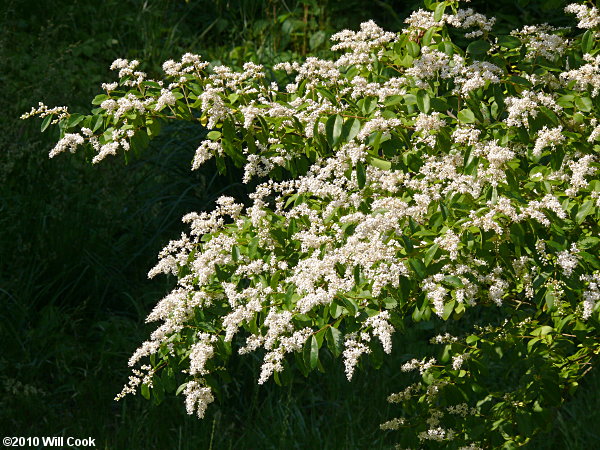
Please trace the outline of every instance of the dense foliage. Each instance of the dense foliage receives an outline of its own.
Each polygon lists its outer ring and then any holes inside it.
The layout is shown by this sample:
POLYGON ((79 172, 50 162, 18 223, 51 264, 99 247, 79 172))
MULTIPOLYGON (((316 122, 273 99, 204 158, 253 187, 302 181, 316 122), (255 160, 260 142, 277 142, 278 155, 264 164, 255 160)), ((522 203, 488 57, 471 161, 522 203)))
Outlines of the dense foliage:
POLYGON ((343 51, 337 59, 281 63, 271 72, 251 62, 240 71, 207 63, 192 53, 164 64, 165 80, 152 80, 138 69, 138 61, 115 60, 120 81, 103 85, 106 93, 95 97, 96 110, 86 116, 41 106, 30 113, 44 116, 42 130, 57 122, 62 136, 50 156, 84 147, 94 163, 120 151, 126 154, 143 150, 165 122, 176 120, 202 124, 211 130, 197 149, 191 168, 196 169, 213 157, 222 172, 232 163, 244 169, 243 182, 256 184, 247 207, 229 197, 221 197, 214 212, 185 215, 192 231, 167 245, 151 274, 173 273, 179 284, 147 317, 163 323, 130 359, 132 367, 146 356, 151 360, 136 370, 121 395, 140 389, 144 396, 162 398, 165 392, 184 392, 188 412, 201 416, 234 374, 226 369, 232 353, 260 352, 263 362, 258 382, 290 383, 296 368, 302 374, 325 367, 331 357, 342 357, 349 380, 361 363, 378 367, 393 345, 417 349, 409 329, 430 329, 431 351, 408 358, 401 370, 415 373, 415 382, 388 399, 401 405, 400 416, 381 425, 385 429, 399 429, 400 446, 433 445, 470 448, 522 445, 547 424, 554 411, 589 368, 598 350, 600 180, 597 176, 599 63, 595 33, 600 22, 597 9, 575 4, 566 10, 577 15, 581 32, 547 26, 527 26, 505 35, 494 35, 493 20, 445 0, 411 14, 401 34, 386 32, 370 21, 355 32, 346 30, 334 35, 332 51, 343 51))

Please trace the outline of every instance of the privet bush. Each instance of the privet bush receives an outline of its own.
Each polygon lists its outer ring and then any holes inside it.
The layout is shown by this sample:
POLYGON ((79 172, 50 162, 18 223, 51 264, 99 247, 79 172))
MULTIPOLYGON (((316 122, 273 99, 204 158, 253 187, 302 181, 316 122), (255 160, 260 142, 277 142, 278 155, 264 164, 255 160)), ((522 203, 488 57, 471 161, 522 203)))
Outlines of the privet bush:
POLYGON ((565 11, 576 15, 578 29, 556 29, 546 25, 528 26, 507 35, 494 35, 493 20, 450 1, 425 3, 428 9, 414 12, 401 33, 385 32, 372 22, 362 24, 359 32, 344 30, 331 37, 339 58, 278 64, 272 72, 248 62, 241 73, 224 66, 212 67, 192 53, 164 64, 165 79, 153 81, 138 69, 138 61, 116 60, 119 81, 102 85, 106 93, 94 98, 92 115, 71 114, 64 108, 48 109, 43 105, 29 113, 43 116, 42 130, 57 122, 62 137, 49 156, 84 147, 94 163, 122 151, 126 155, 144 148, 166 120, 192 121, 211 130, 194 155, 193 170, 212 157, 223 171, 228 160, 244 168, 244 183, 257 179, 248 207, 222 196, 213 212, 185 215, 190 231, 167 245, 149 276, 170 272, 178 277, 177 287, 157 304, 146 320, 161 323, 130 359, 134 374, 118 398, 137 391, 160 400, 166 392, 184 393, 187 411, 202 417, 229 376, 226 365, 232 353, 258 352, 263 360, 257 383, 289 383, 293 373, 323 369, 324 358, 341 357, 349 381, 360 364, 379 366, 394 344, 410 354, 417 347, 410 329, 430 330, 431 350, 407 360, 399 369, 412 381, 387 399, 398 404, 397 418, 382 418, 382 429, 396 430, 400 447, 480 448, 520 446, 551 422, 552 413, 589 370, 599 350, 597 302, 600 298, 600 182, 598 175, 600 88, 599 12, 596 8, 572 3, 565 11))

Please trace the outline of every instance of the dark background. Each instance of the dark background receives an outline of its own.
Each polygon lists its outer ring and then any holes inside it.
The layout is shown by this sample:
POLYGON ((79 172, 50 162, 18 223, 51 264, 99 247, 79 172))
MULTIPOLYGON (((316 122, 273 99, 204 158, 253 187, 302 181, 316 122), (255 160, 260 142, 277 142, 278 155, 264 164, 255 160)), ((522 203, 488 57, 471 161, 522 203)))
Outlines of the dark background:
MULTIPOLYGON (((205 131, 198 126, 169 125, 143 156, 127 165, 118 156, 93 167, 80 156, 62 155, 50 161, 47 155, 57 137, 54 131, 39 134, 40 120, 19 121, 18 117, 40 101, 50 106, 67 105, 73 111, 87 112, 101 82, 113 81, 108 65, 117 57, 142 60, 144 70, 157 77, 163 61, 191 51, 210 61, 237 66, 250 59, 267 64, 311 54, 327 55, 328 36, 343 28, 356 29, 362 21, 372 19, 388 30, 401 30, 403 20, 421 2, 393 0, 214 0, 108 0, 95 2, 58 0, 3 0, 0 5, 0 270, 0 435, 94 437, 100 449, 270 448, 383 448, 394 442, 377 428, 380 423, 394 416, 387 413, 386 396, 393 391, 399 367, 398 356, 392 355, 380 371, 360 374, 348 384, 342 370, 283 388, 270 384, 257 387, 258 361, 248 358, 232 360, 232 381, 202 421, 186 415, 182 398, 169 398, 157 407, 137 396, 117 403, 112 399, 129 377, 128 357, 150 332, 143 318, 175 282, 165 277, 148 281, 146 275, 161 248, 184 229, 179 218, 188 211, 210 209, 215 198, 225 193, 241 198, 246 194, 235 171, 218 177, 210 164, 193 173, 190 168, 192 156, 205 131)), ((576 396, 558 412, 551 432, 538 438, 530 448, 584 449, 600 447, 598 424, 600 377, 593 371, 576 396)), ((518 1, 474 1, 466 6, 498 18, 497 30, 506 31, 526 23, 572 24, 561 11, 566 1, 518 1)))

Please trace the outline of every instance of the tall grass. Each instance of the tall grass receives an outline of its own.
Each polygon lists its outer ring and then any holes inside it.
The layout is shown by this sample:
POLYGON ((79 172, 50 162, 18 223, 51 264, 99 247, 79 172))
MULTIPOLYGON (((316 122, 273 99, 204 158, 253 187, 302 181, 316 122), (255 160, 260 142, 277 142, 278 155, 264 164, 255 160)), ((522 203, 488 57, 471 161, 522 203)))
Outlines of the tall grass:
MULTIPOLYGON (((0 7, 0 108, 4 117, 0 124, 0 306, 0 429, 3 435, 96 437, 99 448, 118 449, 240 449, 322 449, 387 448, 391 440, 377 425, 391 416, 384 398, 402 381, 398 369, 408 350, 401 349, 378 370, 366 369, 348 385, 340 365, 332 367, 334 376, 315 374, 284 387, 256 385, 258 360, 250 358, 232 360, 233 378, 203 422, 186 415, 180 398, 168 398, 157 407, 136 396, 117 403, 112 400, 128 377, 127 358, 150 331, 143 318, 174 282, 167 279, 148 281, 145 275, 163 245, 184 230, 179 217, 192 210, 210 209, 216 197, 224 193, 243 199, 245 191, 235 170, 219 177, 210 165, 193 174, 189 169, 193 151, 206 131, 194 126, 170 126, 142 157, 126 166, 116 158, 93 168, 79 157, 46 158, 55 136, 38 134, 38 123, 17 121, 18 116, 40 100, 85 111, 100 82, 109 80, 108 65, 116 56, 143 59, 150 73, 158 71, 162 61, 192 50, 215 60, 237 63, 248 58, 266 61, 302 53, 325 51, 326 43, 311 46, 310 39, 318 30, 326 34, 344 27, 354 28, 362 21, 373 17, 389 29, 397 29, 413 4, 394 0, 301 1, 253 0, 178 1, 174 0, 81 2, 49 0, 42 7, 34 0, 5 0, 0 7)), ((534 442, 531 447, 579 449, 600 447, 595 425, 598 419, 600 374, 592 372, 576 396, 559 411, 551 433, 534 442)), ((540 17, 539 4, 522 10, 525 15, 540 17)), ((514 2, 498 2, 499 11, 509 11, 514 2)))

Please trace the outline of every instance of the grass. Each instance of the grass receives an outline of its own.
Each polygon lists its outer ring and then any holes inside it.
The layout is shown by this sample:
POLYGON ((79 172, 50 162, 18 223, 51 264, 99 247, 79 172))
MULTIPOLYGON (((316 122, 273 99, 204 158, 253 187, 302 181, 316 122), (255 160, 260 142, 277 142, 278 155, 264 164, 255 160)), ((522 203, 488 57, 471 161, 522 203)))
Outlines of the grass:
MULTIPOLYGON (((264 23, 263 8, 243 9, 243 2, 107 1, 98 4, 49 0, 42 11, 33 0, 6 0, 0 8, 0 83, 7 95, 0 96, 0 106, 4 116, 0 126, 0 343, 0 430, 13 436, 52 436, 95 437, 99 448, 116 449, 295 449, 375 449, 389 447, 394 439, 379 431, 378 424, 394 415, 384 399, 400 381, 398 369, 402 353, 387 359, 381 370, 360 372, 349 385, 339 364, 330 377, 317 373, 283 388, 256 385, 257 359, 233 360, 234 379, 226 388, 228 394, 210 408, 204 421, 186 415, 181 398, 169 397, 158 407, 137 396, 117 403, 112 400, 128 377, 127 359, 151 329, 142 322, 152 307, 168 290, 172 279, 147 280, 145 275, 160 248, 184 229, 179 217, 192 210, 207 209, 221 192, 243 198, 244 191, 235 172, 220 178, 210 166, 192 174, 189 169, 192 154, 204 131, 193 127, 170 127, 145 155, 126 166, 116 158, 93 168, 76 156, 48 160, 47 155, 55 136, 38 134, 38 123, 17 121, 18 116, 39 100, 85 110, 99 83, 110 79, 107 67, 115 57, 135 57, 146 61, 149 72, 156 71, 162 61, 190 50, 225 59, 274 56, 268 49, 272 24, 264 23)), ((551 432, 532 442, 531 448, 579 449, 600 447, 596 424, 600 408, 600 374, 596 369, 583 382, 579 391, 558 413, 551 432)), ((363 0, 331 1, 324 17, 314 13, 315 27, 354 27, 372 13, 363 0)), ((392 0, 376 2, 379 22, 396 29, 411 5, 392 0)))

